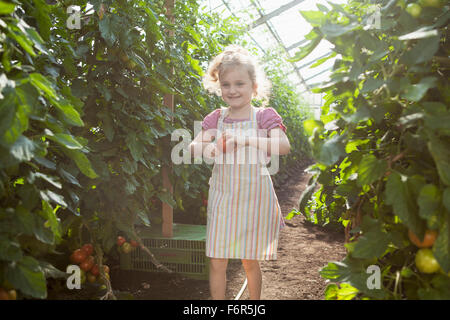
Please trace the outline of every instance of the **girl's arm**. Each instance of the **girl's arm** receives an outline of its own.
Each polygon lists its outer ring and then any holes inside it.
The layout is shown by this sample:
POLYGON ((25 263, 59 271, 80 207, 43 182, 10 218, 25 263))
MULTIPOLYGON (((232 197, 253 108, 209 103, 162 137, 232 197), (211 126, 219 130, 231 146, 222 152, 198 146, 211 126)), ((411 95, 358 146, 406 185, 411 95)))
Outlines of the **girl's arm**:
POLYGON ((272 129, 268 133, 269 138, 263 137, 247 137, 247 138, 236 136, 226 135, 227 143, 229 139, 234 139, 236 146, 251 146, 260 149, 268 154, 287 155, 290 151, 290 143, 285 133, 281 128, 277 127, 272 129))

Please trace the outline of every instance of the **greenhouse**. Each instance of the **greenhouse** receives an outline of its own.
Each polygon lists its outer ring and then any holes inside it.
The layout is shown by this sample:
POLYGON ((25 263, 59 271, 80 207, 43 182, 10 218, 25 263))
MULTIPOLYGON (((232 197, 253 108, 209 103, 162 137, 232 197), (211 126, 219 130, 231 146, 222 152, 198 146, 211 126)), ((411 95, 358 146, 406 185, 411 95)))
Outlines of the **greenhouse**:
POLYGON ((450 300, 450 83, 449 31, 450 7, 446 0, 117 0, 0 0, 0 300, 152 300, 151 308, 163 309, 168 318, 253 316, 268 317, 288 309, 287 300, 450 300), (207 300, 266 300, 262 303, 226 305, 201 304, 207 300))

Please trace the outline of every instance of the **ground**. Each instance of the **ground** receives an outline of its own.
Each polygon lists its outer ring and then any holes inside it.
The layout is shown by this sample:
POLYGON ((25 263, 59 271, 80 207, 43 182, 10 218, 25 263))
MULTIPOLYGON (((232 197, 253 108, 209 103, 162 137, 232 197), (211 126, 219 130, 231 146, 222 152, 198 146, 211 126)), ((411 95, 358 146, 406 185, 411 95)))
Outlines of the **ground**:
MULTIPOLYGON (((282 230, 280 235, 277 260, 260 262, 263 280, 262 300, 320 300, 324 299, 325 280, 317 272, 331 260, 341 261, 345 256, 344 231, 320 227, 307 222, 300 214, 290 220, 286 220, 287 227, 282 230)), ((188 279, 163 273, 134 273, 131 277, 117 271, 111 273, 114 288, 131 292, 138 300, 205 300, 210 299, 208 281, 188 279)), ((286 216, 294 208, 298 208, 298 202, 301 194, 307 185, 310 175, 304 171, 311 163, 305 162, 298 165, 297 174, 290 177, 289 181, 276 191, 283 215, 286 216)), ((230 260, 227 273, 227 299, 234 299, 239 292, 245 280, 245 273, 239 260, 230 260)), ((249 298, 247 289, 239 299, 244 300, 249 298)))

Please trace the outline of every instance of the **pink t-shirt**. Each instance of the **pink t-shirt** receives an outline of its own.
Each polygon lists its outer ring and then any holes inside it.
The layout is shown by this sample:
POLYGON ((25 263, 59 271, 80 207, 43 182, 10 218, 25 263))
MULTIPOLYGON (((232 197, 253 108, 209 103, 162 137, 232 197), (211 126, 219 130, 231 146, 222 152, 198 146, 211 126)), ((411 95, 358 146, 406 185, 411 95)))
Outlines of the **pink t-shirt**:
MULTIPOLYGON (((275 109, 271 108, 261 108, 257 111, 256 116, 257 122, 260 129, 265 129, 268 131, 274 128, 279 127, 286 133, 286 128, 282 120, 281 116, 277 113, 275 109)), ((220 114, 221 109, 217 109, 206 115, 202 123, 202 127, 204 130, 213 129, 217 129, 217 124, 220 114)), ((250 119, 229 119, 228 117, 223 120, 224 123, 230 123, 243 121, 247 121, 250 119)))

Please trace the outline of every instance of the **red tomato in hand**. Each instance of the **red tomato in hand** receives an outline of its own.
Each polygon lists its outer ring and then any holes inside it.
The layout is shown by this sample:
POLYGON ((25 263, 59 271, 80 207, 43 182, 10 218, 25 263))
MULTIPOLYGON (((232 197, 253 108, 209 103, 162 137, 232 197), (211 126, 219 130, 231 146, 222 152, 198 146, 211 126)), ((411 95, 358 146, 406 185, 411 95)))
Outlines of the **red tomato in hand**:
POLYGON ((224 153, 226 153, 226 140, 223 135, 218 139, 217 144, 218 149, 224 153))

